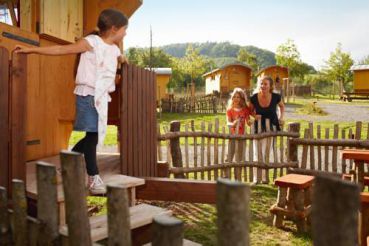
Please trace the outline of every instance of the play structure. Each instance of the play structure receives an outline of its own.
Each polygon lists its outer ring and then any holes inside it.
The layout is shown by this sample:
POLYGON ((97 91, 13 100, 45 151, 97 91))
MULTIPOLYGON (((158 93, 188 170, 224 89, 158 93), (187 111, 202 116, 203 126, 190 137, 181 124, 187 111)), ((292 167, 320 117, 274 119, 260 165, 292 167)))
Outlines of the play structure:
POLYGON ((245 90, 249 90, 251 85, 252 68, 245 64, 241 63, 232 63, 228 64, 204 74, 203 76, 205 80, 206 85, 205 94, 211 94, 215 91, 219 92, 222 94, 226 94, 230 92, 237 87, 241 88, 245 90))
POLYGON ((355 100, 368 100, 369 98, 369 65, 353 65, 350 70, 353 72, 353 92, 343 92, 341 96, 341 100, 352 102, 350 101, 355 100))

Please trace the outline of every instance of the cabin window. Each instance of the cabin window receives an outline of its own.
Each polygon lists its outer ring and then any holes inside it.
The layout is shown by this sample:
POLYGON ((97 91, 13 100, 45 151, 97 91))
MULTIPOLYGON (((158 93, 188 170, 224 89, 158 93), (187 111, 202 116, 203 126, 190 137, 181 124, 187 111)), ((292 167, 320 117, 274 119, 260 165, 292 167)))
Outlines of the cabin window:
POLYGON ((17 17, 18 12, 17 8, 13 7, 11 9, 7 6, 10 4, 0 4, 0 22, 5 23, 9 25, 13 25, 17 26, 17 22, 18 16, 17 17), (12 22, 14 21, 15 23, 12 22))

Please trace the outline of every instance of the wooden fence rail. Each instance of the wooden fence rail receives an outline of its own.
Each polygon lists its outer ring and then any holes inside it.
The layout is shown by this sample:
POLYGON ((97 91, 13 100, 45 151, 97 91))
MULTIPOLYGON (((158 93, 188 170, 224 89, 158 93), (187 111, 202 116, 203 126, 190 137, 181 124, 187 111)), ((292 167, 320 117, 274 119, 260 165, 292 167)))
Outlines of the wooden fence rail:
POLYGON ((174 174, 175 177, 184 177, 194 179, 200 179, 215 180, 219 177, 225 177, 241 181, 270 183, 270 178, 274 179, 283 175, 288 169, 314 171, 322 171, 340 174, 349 173, 353 166, 353 162, 340 159, 339 150, 345 148, 358 148, 369 149, 369 123, 367 127, 367 132, 363 132, 363 122, 356 122, 354 129, 345 127, 340 130, 338 124, 334 125, 333 129, 325 128, 323 139, 322 127, 318 124, 315 128, 313 123, 309 123, 307 128, 301 130, 303 136, 298 135, 301 127, 299 123, 290 123, 287 130, 277 131, 271 128, 268 120, 266 123, 267 131, 262 133, 256 133, 252 126, 244 135, 227 133, 226 126, 220 127, 218 118, 214 123, 209 121, 207 129, 202 121, 200 131, 195 131, 194 122, 185 125, 180 132, 180 122, 172 122, 170 131, 164 126, 164 133, 160 134, 160 129, 158 125, 158 141, 157 148, 159 161, 169 163, 168 173, 174 174), (173 129, 172 125, 177 125, 173 129))

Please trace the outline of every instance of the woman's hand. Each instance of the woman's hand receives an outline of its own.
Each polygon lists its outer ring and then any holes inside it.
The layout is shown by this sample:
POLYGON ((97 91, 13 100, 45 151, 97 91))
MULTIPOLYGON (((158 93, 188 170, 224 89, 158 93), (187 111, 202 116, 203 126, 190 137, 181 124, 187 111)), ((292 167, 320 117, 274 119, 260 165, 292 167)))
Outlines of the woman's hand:
POLYGON ((284 119, 282 118, 279 119, 279 124, 280 126, 284 125, 284 119))

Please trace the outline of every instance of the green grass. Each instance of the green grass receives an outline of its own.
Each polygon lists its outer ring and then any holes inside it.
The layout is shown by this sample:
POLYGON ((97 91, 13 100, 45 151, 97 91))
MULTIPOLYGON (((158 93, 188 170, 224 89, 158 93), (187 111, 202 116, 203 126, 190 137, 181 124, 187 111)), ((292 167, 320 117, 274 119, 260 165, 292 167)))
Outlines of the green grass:
MULTIPOLYGON (((284 229, 279 229, 272 226, 272 216, 269 211, 270 206, 276 202, 277 192, 277 188, 270 185, 258 185, 252 187, 252 191, 250 205, 251 217, 250 230, 250 237, 251 245, 312 245, 312 240, 310 236, 306 234, 297 234, 295 225, 291 222, 287 222, 284 229)), ((207 204, 193 204, 185 203, 163 202, 148 202, 151 204, 167 208, 172 210, 175 217, 179 218, 185 222, 185 229, 184 234, 185 238, 200 243, 205 246, 211 246, 216 245, 217 229, 216 223, 217 219, 215 206, 207 204)), ((103 208, 99 214, 107 213, 105 205, 106 198, 95 198, 89 197, 89 204, 98 204, 103 208)))

